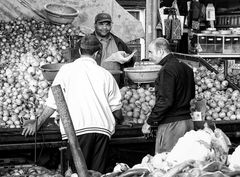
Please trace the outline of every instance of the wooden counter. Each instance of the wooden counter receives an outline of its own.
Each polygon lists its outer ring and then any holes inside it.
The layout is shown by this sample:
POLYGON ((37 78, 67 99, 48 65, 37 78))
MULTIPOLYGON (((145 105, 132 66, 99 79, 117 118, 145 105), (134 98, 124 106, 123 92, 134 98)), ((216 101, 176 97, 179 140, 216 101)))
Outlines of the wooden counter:
MULTIPOLYGON (((15 153, 20 152, 34 152, 34 148, 36 147, 38 152, 40 152, 44 149, 51 152, 56 152, 60 148, 61 160, 63 157, 64 149, 66 149, 67 141, 62 141, 60 131, 58 126, 51 119, 37 132, 37 143, 35 144, 34 136, 25 137, 21 135, 22 129, 0 128, 0 151, 1 155, 5 153, 11 151, 15 153)), ((142 125, 133 125, 132 127, 120 125, 116 126, 116 131, 112 138, 110 142, 110 155, 108 163, 109 170, 111 170, 117 162, 121 162, 126 163, 130 166, 140 162, 143 157, 148 154, 154 155, 155 138, 146 139, 143 135, 141 131, 142 125)), ((233 150, 236 146, 240 145, 240 123, 239 119, 234 121, 222 121, 212 122, 219 128, 223 130, 230 139, 233 144, 231 148, 233 150)), ((204 121, 194 122, 195 130, 203 128, 204 121)), ((66 168, 63 168, 63 172, 66 168)))
MULTIPOLYGON (((25 137, 21 135, 22 129, 20 128, 0 128, 0 150, 7 150, 12 148, 21 149, 27 149, 34 145, 35 141, 35 137, 31 136, 25 137)), ((154 142, 154 138, 150 139, 146 139, 143 135, 141 131, 142 125, 133 125, 132 127, 123 125, 117 125, 115 133, 112 137, 111 144, 128 144, 145 143, 154 142)), ((48 119, 49 121, 44 124, 37 134, 37 139, 36 141, 38 146, 44 145, 45 146, 60 147, 66 144, 67 142, 62 140, 59 128, 54 122, 53 119, 48 119)), ((240 120, 236 120, 232 121, 213 121, 209 124, 215 123, 216 127, 221 129, 222 131, 226 133, 228 137, 236 143, 240 143, 240 120)), ((194 121, 195 130, 203 128, 204 121, 194 121)))
MULTIPOLYGON (((42 127, 37 133, 36 144, 35 141, 35 136, 31 136, 25 137, 21 135, 22 129, 18 128, 0 128, 0 165, 4 165, 4 163, 1 164, 1 160, 3 154, 6 158, 17 157, 24 157, 22 154, 31 153, 30 157, 33 162, 34 156, 34 150, 36 146, 36 150, 38 154, 44 151, 44 156, 46 153, 48 154, 60 157, 56 163, 60 163, 62 167, 62 171, 66 171, 65 157, 67 142, 62 140, 59 128, 54 122, 53 119, 48 119, 49 121, 45 123, 42 127)), ((130 165, 130 166, 141 162, 141 160, 145 155, 149 154, 153 155, 154 149, 155 138, 147 139, 144 137, 141 131, 142 125, 133 125, 132 127, 120 125, 117 125, 115 134, 112 137, 110 143, 110 150, 108 164, 109 171, 111 171, 117 162, 124 162, 130 165)), ((43 160, 39 160, 40 156, 41 155, 37 155, 38 162, 43 160)), ((43 166, 45 164, 40 164, 43 166)))
MULTIPOLYGON (((0 150, 6 150, 11 148, 14 146, 18 146, 14 148, 21 149, 23 149, 28 148, 35 143, 35 136, 29 136, 25 137, 21 135, 23 129, 21 128, 0 128, 0 150)), ((115 134, 113 135, 111 140, 111 144, 115 144, 136 143, 142 143, 146 142, 153 141, 145 138, 142 133, 141 130, 142 125, 133 125, 132 127, 128 126, 121 125, 117 125, 116 128, 115 134)), ((49 121, 45 123, 42 127, 37 133, 36 139, 37 145, 41 145, 42 144, 52 146, 61 146, 67 143, 61 139, 60 128, 54 123, 53 119, 48 119, 49 121)))

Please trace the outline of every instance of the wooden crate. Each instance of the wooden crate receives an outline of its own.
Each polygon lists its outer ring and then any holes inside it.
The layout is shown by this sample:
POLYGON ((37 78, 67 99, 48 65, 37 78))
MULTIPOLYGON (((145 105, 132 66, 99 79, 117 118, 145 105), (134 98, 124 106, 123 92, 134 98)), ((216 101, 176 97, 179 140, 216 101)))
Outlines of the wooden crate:
MULTIPOLYGON (((1 133, 0 140, 0 144, 19 143, 26 143, 35 142, 35 136, 28 136, 26 137, 22 135, 21 134, 23 130, 22 128, 0 128, 0 135, 1 133)), ((48 119, 48 121, 46 121, 42 127, 37 133, 37 142, 44 142, 61 140, 61 135, 59 127, 55 124, 53 119, 48 119)))

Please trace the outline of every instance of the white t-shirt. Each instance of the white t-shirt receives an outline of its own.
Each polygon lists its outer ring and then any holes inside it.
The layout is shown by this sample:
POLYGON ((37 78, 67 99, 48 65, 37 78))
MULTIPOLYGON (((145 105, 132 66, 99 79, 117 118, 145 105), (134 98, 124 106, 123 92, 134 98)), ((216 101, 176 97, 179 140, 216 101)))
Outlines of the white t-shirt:
MULTIPOLYGON (((76 135, 80 135, 88 133, 97 133, 104 134, 110 137, 115 131, 115 126, 116 122, 112 112, 116 110, 121 109, 121 94, 118 86, 114 78, 111 73, 98 65, 94 59, 87 57, 81 57, 73 62, 66 64, 62 66, 55 78, 52 85, 56 85, 60 84, 63 91, 64 95, 69 111, 73 124, 75 129, 76 135)), ((49 91, 47 102, 46 101, 47 106, 57 109, 56 105, 51 89, 49 91)), ((67 139, 63 126, 60 120, 60 129, 63 139, 67 139)))

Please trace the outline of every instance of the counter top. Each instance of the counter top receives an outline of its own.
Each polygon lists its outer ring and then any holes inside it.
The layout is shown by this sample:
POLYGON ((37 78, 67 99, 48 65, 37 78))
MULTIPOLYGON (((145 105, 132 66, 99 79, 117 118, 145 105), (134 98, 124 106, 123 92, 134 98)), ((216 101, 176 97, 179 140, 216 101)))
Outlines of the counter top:
MULTIPOLYGON (((31 136, 25 137, 21 135, 22 128, 0 128, 0 150, 4 150, 13 147, 20 149, 26 149, 30 147, 35 145, 35 136, 31 136)), ((145 143, 154 142, 156 138, 145 138, 141 131, 142 125, 136 124, 131 127, 126 125, 117 125, 115 133, 111 139, 111 144, 128 144, 145 143)), ((49 119, 49 121, 45 123, 42 127, 38 132, 36 137, 36 146, 60 147, 66 145, 67 141, 62 141, 59 127, 54 123, 53 119, 49 119)), ((240 144, 240 120, 236 120, 232 121, 208 121, 209 123, 214 124, 224 132, 225 132, 228 137, 236 144, 240 144)), ((203 128, 205 121, 194 121, 195 130, 203 128)))

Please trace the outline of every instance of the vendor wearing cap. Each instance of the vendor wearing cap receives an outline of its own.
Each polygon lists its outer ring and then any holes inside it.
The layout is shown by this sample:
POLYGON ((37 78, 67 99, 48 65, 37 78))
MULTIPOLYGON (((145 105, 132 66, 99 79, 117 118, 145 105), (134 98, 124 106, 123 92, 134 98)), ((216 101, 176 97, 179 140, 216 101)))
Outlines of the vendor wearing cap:
MULTIPOLYGON (((124 63, 114 62, 110 61, 106 61, 106 59, 110 57, 111 55, 121 51, 127 54, 131 54, 131 51, 125 43, 119 38, 110 32, 112 28, 112 20, 111 16, 107 13, 100 13, 96 15, 95 20, 95 30, 93 34, 98 38, 102 45, 102 47, 98 55, 96 60, 98 64, 108 70, 116 70, 123 71, 123 68, 130 67, 134 65, 134 59, 132 58, 124 63)), ((121 86, 123 83, 123 75, 118 82, 121 86)))

